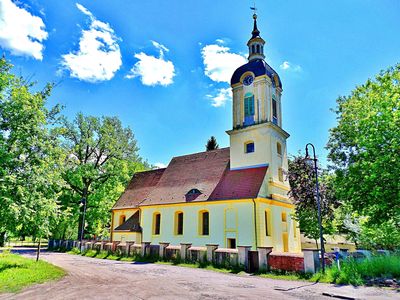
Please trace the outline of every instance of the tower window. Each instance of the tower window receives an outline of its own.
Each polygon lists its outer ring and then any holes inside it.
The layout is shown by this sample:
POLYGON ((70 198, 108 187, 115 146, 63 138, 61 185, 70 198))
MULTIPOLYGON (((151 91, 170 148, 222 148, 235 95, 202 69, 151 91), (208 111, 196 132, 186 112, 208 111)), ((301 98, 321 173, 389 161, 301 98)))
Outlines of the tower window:
POLYGON ((260 45, 257 44, 256 47, 256 52, 259 53, 260 53, 260 45))
POLYGON ((245 97, 244 101, 245 103, 245 116, 250 116, 254 115, 254 97, 253 95, 251 96, 245 97))
POLYGON ((248 142, 250 143, 246 143, 245 146, 245 152, 247 153, 251 153, 255 152, 255 147, 254 142, 248 142))
POLYGON ((252 51, 251 51, 253 55, 255 52, 255 45, 250 46, 252 47, 252 51))
POLYGON ((272 122, 276 125, 278 125, 278 121, 277 106, 277 102, 274 96, 272 99, 272 122))
POLYGON ((280 143, 277 143, 277 151, 278 155, 282 155, 282 147, 280 143))

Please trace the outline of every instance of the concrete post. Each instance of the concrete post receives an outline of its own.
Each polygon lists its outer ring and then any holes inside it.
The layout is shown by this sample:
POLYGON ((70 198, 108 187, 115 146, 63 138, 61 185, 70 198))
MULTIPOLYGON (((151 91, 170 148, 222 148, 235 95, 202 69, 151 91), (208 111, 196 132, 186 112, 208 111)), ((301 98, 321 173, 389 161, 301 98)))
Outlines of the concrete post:
POLYGON ((207 250, 207 261, 211 263, 215 262, 214 261, 214 252, 218 247, 220 245, 216 244, 206 244, 207 250))
POLYGON ((160 245, 159 250, 159 257, 163 259, 165 258, 166 247, 168 247, 170 243, 166 242, 160 242, 159 245, 160 245))
POLYGON ((188 257, 188 250, 192 244, 190 243, 180 243, 181 247, 180 252, 181 260, 185 261, 188 257))
POLYGON ((258 252, 259 270, 260 271, 267 271, 268 269, 268 257, 269 255, 272 251, 273 247, 257 247, 258 252))
POLYGON ((315 249, 303 249, 304 259, 304 272, 307 273, 315 273, 320 267, 319 250, 315 249))
POLYGON ((244 267, 246 271, 247 269, 248 271, 248 264, 249 258, 248 260, 249 255, 249 251, 251 248, 251 246, 238 246, 238 260, 239 266, 244 267))
POLYGON ((141 256, 144 257, 148 255, 150 255, 150 242, 144 242, 140 243, 142 244, 141 252, 141 256))
POLYGON ((130 254, 130 252, 132 245, 135 243, 131 241, 132 242, 126 242, 126 251, 125 253, 128 257, 130 254))

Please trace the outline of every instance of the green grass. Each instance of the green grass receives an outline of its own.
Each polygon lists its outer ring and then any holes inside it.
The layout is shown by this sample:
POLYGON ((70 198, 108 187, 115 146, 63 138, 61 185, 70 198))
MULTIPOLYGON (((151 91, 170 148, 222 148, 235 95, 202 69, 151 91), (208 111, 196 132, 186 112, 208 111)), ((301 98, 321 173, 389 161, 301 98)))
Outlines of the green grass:
POLYGON ((310 280, 338 284, 351 284, 356 286, 365 284, 369 279, 380 278, 393 278, 400 279, 400 256, 396 255, 391 256, 376 256, 359 262, 351 258, 348 259, 340 263, 340 271, 336 264, 327 269, 325 275, 320 272, 314 275, 310 280))
POLYGON ((16 292, 27 286, 34 284, 46 282, 46 281, 59 279, 65 275, 65 271, 60 268, 41 260, 37 261, 18 255, 4 252, 0 254, 0 293, 9 292, 16 292))

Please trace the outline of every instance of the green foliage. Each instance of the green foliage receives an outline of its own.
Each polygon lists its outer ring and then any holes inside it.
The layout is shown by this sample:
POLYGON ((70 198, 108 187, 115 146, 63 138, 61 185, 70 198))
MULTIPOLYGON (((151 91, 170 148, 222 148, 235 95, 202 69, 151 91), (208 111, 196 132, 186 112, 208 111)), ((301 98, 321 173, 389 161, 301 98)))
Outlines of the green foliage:
POLYGON ((41 283, 51 280, 55 280, 64 276, 65 272, 60 268, 43 261, 36 262, 31 259, 25 258, 19 255, 3 253, 0 256, 0 293, 5 292, 16 292, 27 286, 34 284, 41 283))
MULTIPOLYGON (((295 205, 296 205, 294 218, 299 222, 300 229, 306 237, 316 240, 319 238, 318 216, 317 212, 316 189, 316 182, 314 168, 300 155, 289 160, 289 166, 287 175, 291 188, 288 195, 293 199, 295 205)), ((332 175, 323 170, 319 170, 319 192, 321 204, 322 223, 324 234, 328 234, 333 232, 334 210, 340 205, 333 192, 332 181, 332 175)))
POLYGON ((211 136, 209 140, 207 142, 206 147, 206 151, 208 151, 215 150, 219 148, 219 146, 217 142, 215 137, 213 136, 211 136))
POLYGON ((23 235, 43 236, 48 234, 50 225, 57 216, 58 208, 56 201, 62 185, 58 171, 61 162, 58 141, 51 129, 57 120, 60 107, 56 106, 50 110, 46 106, 48 98, 52 89, 52 85, 48 84, 40 91, 33 91, 34 84, 28 83, 22 78, 18 78, 11 73, 12 66, 3 58, 0 62, 0 208, 0 217, 2 221, 0 225, 0 246, 4 241, 5 232, 23 235))
POLYGON ((349 258, 341 262, 340 266, 340 270, 336 264, 327 269, 325 274, 318 273, 313 276, 311 280, 340 284, 345 284, 360 285, 365 284, 367 280, 375 278, 400 278, 400 256, 396 255, 390 256, 375 256, 369 259, 359 261, 349 258))
MULTIPOLYGON (((63 209, 68 215, 65 221, 59 222, 59 227, 70 232, 68 225, 69 220, 76 226, 78 217, 80 216, 78 229, 82 221, 83 202, 87 200, 86 231, 89 235, 106 236, 108 232, 107 228, 111 219, 109 211, 122 192, 133 173, 148 168, 147 163, 143 162, 138 154, 138 149, 131 129, 123 127, 119 119, 115 117, 104 117, 100 118, 78 114, 72 122, 63 119, 61 127, 58 131, 62 139, 62 146, 65 153, 66 161, 63 167, 63 178, 70 189, 61 199, 63 209)), ((80 234, 79 229, 78 238, 80 234)))
MULTIPOLYGON (((400 64, 381 73, 373 80, 369 80, 364 84, 358 87, 348 96, 338 98, 335 112, 337 116, 338 125, 330 130, 330 137, 327 147, 329 151, 329 157, 336 173, 335 182, 336 196, 350 207, 350 211, 357 212, 357 216, 366 217, 366 225, 371 227, 370 234, 386 234, 390 228, 400 228, 400 183, 399 178, 400 158, 400 64), (384 229, 385 225, 390 227, 384 229)), ((387 246, 394 247, 393 243, 384 242, 387 246)), ((380 237, 372 236, 372 240, 380 237)))

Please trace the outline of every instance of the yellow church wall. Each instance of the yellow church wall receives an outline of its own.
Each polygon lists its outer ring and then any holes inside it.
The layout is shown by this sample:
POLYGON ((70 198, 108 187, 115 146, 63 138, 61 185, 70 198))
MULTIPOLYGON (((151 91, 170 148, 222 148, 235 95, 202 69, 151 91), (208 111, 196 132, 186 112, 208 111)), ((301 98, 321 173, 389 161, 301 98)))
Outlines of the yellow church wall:
POLYGON ((111 240, 114 241, 133 241, 137 243, 141 243, 141 233, 132 232, 128 231, 115 231, 114 229, 120 225, 122 220, 122 216, 125 216, 125 220, 126 220, 132 216, 139 209, 117 209, 112 211, 112 223, 111 240))
POLYGON ((114 231, 112 241, 129 242, 141 243, 141 233, 126 231, 114 231))
POLYGON ((301 242, 300 231, 295 220, 292 217, 294 206, 289 203, 279 202, 267 199, 260 199, 257 203, 257 228, 258 242, 259 246, 266 246, 273 247, 273 252, 286 252, 297 253, 301 252, 301 242), (268 214, 267 220, 268 224, 268 237, 266 233, 265 212, 269 213, 268 214), (282 214, 285 214, 286 219, 285 223, 282 219, 282 214), (287 237, 287 248, 284 247, 286 235, 287 237))
POLYGON ((192 243, 193 246, 204 246, 207 244, 217 244, 221 247, 227 247, 227 238, 236 238, 236 245, 247 245, 255 247, 253 208, 252 200, 248 199, 246 200, 240 200, 220 201, 166 205, 150 206, 141 206, 141 222, 143 230, 143 241, 157 244, 160 242, 168 242, 175 245, 182 243, 192 243), (202 211, 209 211, 209 235, 204 236, 200 234, 199 226, 199 213, 202 211), (175 224, 174 215, 178 211, 184 212, 183 223, 183 235, 178 235, 174 233, 175 224), (153 218, 156 213, 161 213, 161 223, 159 236, 154 234, 154 229, 153 218))

